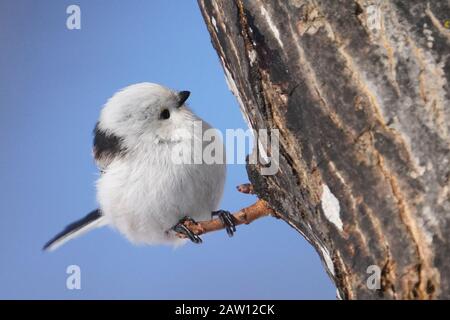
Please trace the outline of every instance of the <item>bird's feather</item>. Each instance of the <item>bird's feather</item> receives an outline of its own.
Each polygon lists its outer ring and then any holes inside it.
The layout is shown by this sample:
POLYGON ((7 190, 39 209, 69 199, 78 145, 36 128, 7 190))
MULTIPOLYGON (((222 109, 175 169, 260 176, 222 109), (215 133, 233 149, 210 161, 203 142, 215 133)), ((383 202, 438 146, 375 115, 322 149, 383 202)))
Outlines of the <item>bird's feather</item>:
POLYGON ((104 218, 101 213, 99 209, 97 209, 92 211, 87 215, 81 219, 74 222, 67 226, 63 231, 59 233, 53 238, 44 245, 43 250, 48 251, 52 251, 59 247, 66 242, 74 238, 79 236, 92 229, 104 225, 104 218))
POLYGON ((104 171, 113 160, 119 156, 124 152, 123 142, 121 138, 114 134, 101 129, 98 122, 94 129, 93 154, 97 165, 101 171, 104 171))

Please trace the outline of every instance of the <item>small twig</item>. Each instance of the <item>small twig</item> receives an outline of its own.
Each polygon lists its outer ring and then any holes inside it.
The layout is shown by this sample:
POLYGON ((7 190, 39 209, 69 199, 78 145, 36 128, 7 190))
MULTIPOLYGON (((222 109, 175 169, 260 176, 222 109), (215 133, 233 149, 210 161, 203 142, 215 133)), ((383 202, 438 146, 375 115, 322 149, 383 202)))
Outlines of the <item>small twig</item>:
MULTIPOLYGON (((271 215, 277 217, 278 215, 269 205, 266 201, 259 199, 255 203, 248 207, 242 209, 232 214, 236 226, 244 224, 249 224, 255 220, 263 217, 271 215)), ((200 221, 195 223, 189 220, 185 221, 184 225, 197 235, 201 235, 207 233, 227 228, 220 219, 214 219, 212 220, 204 221, 200 221)), ((237 187, 238 191, 249 194, 253 193, 253 188, 251 184, 244 184, 237 187)), ((181 238, 185 238, 187 237, 183 234, 178 233, 177 236, 181 238)))
MULTIPOLYGON (((252 205, 232 214, 236 226, 243 224, 249 224, 255 220, 269 215, 273 215, 276 213, 268 205, 266 201, 262 200, 258 200, 257 202, 252 205)), ((197 235, 201 235, 207 233, 223 229, 225 229, 226 226, 222 223, 220 219, 214 219, 212 220, 204 221, 200 221, 195 223, 189 220, 185 221, 184 225, 197 235)), ((177 235, 181 238, 187 237, 183 234, 178 233, 177 235)))
POLYGON ((247 194, 254 194, 254 192, 253 185, 249 183, 245 183, 247 184, 242 184, 236 187, 239 192, 247 194))

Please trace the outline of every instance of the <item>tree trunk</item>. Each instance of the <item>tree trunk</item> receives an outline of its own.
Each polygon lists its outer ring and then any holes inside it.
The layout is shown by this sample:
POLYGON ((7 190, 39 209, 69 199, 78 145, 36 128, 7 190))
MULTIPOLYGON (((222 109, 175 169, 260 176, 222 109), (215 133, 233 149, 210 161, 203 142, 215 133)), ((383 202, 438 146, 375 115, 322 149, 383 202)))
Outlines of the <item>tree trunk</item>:
POLYGON ((254 129, 269 128, 278 129, 280 137, 280 169, 275 175, 261 175, 261 165, 247 165, 249 177, 259 197, 267 201, 282 217, 315 247, 337 288, 338 296, 344 299, 421 299, 450 298, 450 78, 450 1, 396 0, 315 0, 199 0, 199 4, 216 50, 223 66, 229 87, 237 98, 250 127, 254 129))

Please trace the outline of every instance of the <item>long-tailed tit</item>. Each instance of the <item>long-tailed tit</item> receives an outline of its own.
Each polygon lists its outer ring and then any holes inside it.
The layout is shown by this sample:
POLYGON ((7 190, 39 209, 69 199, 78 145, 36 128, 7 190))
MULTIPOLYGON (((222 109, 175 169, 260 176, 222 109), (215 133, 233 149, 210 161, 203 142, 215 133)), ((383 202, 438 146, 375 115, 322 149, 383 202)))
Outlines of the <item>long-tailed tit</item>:
POLYGON ((209 164, 205 163, 180 163, 173 160, 175 150, 192 150, 192 144, 199 141, 205 146, 201 134, 205 129, 212 129, 209 125, 194 114, 185 104, 191 92, 185 91, 177 92, 157 84, 147 83, 140 83, 129 86, 113 95, 104 106, 94 131, 94 139, 93 154, 101 173, 97 182, 97 199, 100 207, 83 218, 69 225, 44 246, 44 250, 54 250, 67 241, 95 228, 107 225, 114 227, 134 243, 151 244, 175 244, 185 241, 177 237, 176 233, 183 233, 194 242, 198 243, 202 240, 183 224, 185 219, 202 220, 210 219, 217 214, 227 227, 228 234, 232 235, 235 230, 233 219, 229 212, 217 209, 223 193, 226 171, 225 162, 209 164), (195 123, 200 123, 202 130, 191 130, 195 123))

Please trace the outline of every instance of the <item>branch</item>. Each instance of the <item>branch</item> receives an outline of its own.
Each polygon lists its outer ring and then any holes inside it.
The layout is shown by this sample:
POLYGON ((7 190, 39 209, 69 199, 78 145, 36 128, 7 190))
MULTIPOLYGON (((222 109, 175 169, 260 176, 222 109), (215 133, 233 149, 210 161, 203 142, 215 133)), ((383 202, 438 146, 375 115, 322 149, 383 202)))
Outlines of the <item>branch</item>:
MULTIPOLYGON (((244 224, 249 224, 258 219, 267 216, 271 215, 278 218, 278 214, 270 207, 266 201, 259 199, 255 203, 248 207, 242 209, 232 214, 236 226, 244 224)), ((188 220, 184 222, 184 225, 197 235, 201 235, 207 233, 223 229, 226 227, 219 218, 206 221, 199 221, 195 223, 188 220)), ((244 184, 237 187, 238 191, 249 194, 253 194, 253 189, 252 185, 248 184, 244 184)), ((177 236, 181 238, 187 238, 184 234, 177 233, 177 236)))

